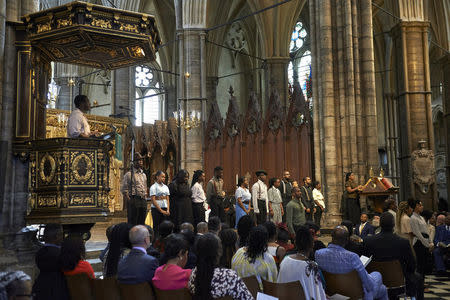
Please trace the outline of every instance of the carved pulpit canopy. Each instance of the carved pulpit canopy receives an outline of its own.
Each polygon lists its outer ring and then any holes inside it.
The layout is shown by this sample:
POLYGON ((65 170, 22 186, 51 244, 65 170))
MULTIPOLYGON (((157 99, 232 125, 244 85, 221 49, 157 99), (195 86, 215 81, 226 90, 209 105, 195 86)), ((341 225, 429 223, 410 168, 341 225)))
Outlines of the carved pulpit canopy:
POLYGON ((116 9, 79 1, 75 1, 65 5, 27 15, 22 18, 27 28, 27 32, 33 48, 37 48, 51 61, 82 65, 104 69, 114 69, 121 68, 155 60, 157 48, 160 43, 160 38, 155 23, 155 18, 151 15, 116 9))

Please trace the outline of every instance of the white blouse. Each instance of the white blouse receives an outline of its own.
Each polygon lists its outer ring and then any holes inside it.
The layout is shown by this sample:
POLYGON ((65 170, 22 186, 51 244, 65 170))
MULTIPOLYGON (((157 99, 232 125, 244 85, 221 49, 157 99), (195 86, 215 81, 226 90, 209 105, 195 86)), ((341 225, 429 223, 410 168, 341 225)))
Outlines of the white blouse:
MULTIPOLYGON (((151 186, 150 191, 150 197, 154 196, 158 197, 163 196, 169 196, 170 194, 169 188, 164 184, 160 184, 156 182, 151 186)), ((156 200, 160 208, 167 208, 167 200, 156 200)), ((152 203, 152 206, 150 206, 154 208, 155 207, 152 203)))
POLYGON ((325 207, 324 197, 323 195, 320 190, 319 190, 315 188, 313 190, 313 199, 319 203, 324 209, 325 207))
POLYGON ((248 205, 249 204, 252 196, 249 190, 246 188, 238 187, 235 193, 236 202, 238 198, 241 198, 241 202, 244 203, 245 201, 248 205))
POLYGON ((196 182, 191 188, 192 194, 191 198, 193 203, 201 203, 205 202, 206 198, 206 196, 202 186, 199 182, 196 182))

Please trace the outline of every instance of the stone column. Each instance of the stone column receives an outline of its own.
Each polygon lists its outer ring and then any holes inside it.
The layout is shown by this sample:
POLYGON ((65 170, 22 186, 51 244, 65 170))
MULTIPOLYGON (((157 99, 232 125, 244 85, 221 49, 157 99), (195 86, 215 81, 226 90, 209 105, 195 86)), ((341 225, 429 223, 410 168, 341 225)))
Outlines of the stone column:
MULTIPOLYGON (((435 209, 436 190, 435 185, 425 194, 419 191, 412 178, 413 172, 411 155, 413 151, 418 150, 420 141, 426 141, 425 147, 434 153, 434 138, 431 109, 431 92, 428 41, 428 31, 431 23, 424 21, 423 3, 419 0, 398 0, 397 4, 398 14, 402 19, 392 30, 396 58, 397 94, 399 108, 400 132, 400 137, 401 191, 401 201, 413 197, 422 200, 427 209, 435 209)), ((425 173, 430 172, 435 167, 430 165, 430 170, 420 170, 425 173)))
MULTIPOLYGON (((266 96, 263 101, 269 98, 271 88, 276 89, 278 92, 284 108, 286 113, 289 108, 288 91, 288 76, 287 72, 288 66, 290 59, 289 57, 272 57, 266 59, 267 67, 265 77, 265 86, 266 90, 265 92, 266 96), (271 87, 271 81, 274 84, 271 87)), ((267 106, 263 103, 262 107, 264 108, 267 106)))
POLYGON ((134 117, 135 115, 135 100, 136 96, 135 87, 135 68, 133 67, 118 69, 113 72, 113 79, 114 84, 112 85, 113 89, 113 109, 112 113, 115 114, 131 115, 131 121, 135 121, 134 117))
MULTIPOLYGON (((194 110, 201 112, 203 122, 205 118, 206 83, 205 52, 205 48, 206 8, 207 0, 185 0, 175 2, 176 9, 177 25, 179 41, 179 58, 180 76, 177 87, 178 91, 178 108, 182 110, 185 116, 189 115, 194 110)), ((191 176, 195 170, 203 168, 203 123, 199 127, 188 129, 180 126, 180 168, 188 170, 191 176)))
MULTIPOLYGON (((33 277, 34 269, 34 253, 36 245, 33 245, 35 232, 20 232, 21 228, 25 226, 25 217, 27 212, 28 192, 28 163, 25 156, 13 156, 13 144, 17 132, 15 131, 16 119, 17 84, 21 84, 24 89, 29 89, 30 82, 18 82, 17 78, 19 54, 25 60, 26 52, 17 53, 18 50, 26 50, 27 44, 21 40, 22 33, 16 31, 16 27, 12 22, 3 27, 0 20, 0 32, 4 31, 4 39, 0 38, 0 49, 4 49, 4 62, 1 67, 2 76, 1 107, 0 148, 3 158, 0 164, 0 210, 0 270, 18 269, 23 270, 33 277)), ((18 21, 21 15, 33 12, 38 9, 37 2, 29 0, 20 1, 0 1, 0 12, 3 16, 6 2, 6 15, 7 21, 18 21)), ((28 138, 32 138, 35 134, 41 135, 39 124, 32 123, 30 127, 28 138)), ((32 98, 31 108, 36 110, 35 105, 40 105, 39 99, 32 98)), ((40 121, 40 111, 35 118, 40 121)), ((25 69, 31 73, 29 64, 25 69)), ((21 128, 26 132, 28 128, 21 128)))
POLYGON ((75 65, 71 65, 62 63, 55 63, 54 71, 55 73, 53 76, 56 84, 60 87, 57 99, 56 108, 58 109, 71 111, 74 107, 73 101, 75 96, 79 94, 79 89, 76 85, 76 78, 79 74, 79 67, 75 65))
POLYGON ((450 55, 448 52, 441 60, 444 82, 443 81, 444 89, 443 101, 444 115, 444 123, 446 146, 446 168, 447 190, 448 199, 450 195, 450 55))

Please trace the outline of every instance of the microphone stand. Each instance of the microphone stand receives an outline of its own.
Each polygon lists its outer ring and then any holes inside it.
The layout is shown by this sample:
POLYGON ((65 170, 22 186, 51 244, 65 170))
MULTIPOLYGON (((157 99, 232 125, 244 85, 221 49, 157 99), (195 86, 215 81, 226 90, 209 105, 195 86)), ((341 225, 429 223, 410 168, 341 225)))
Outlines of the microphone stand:
MULTIPOLYGON (((131 135, 131 151, 130 170, 130 175, 129 194, 129 198, 128 202, 132 200, 132 192, 133 182, 135 187, 134 168, 134 161, 135 141, 135 136, 134 131, 133 124, 131 120, 130 114, 126 114, 130 125, 131 135)), ((126 212, 128 216, 130 212, 126 212)), ((128 218, 127 217, 127 222, 129 222, 128 218)), ((127 206, 127 211, 128 211, 128 204, 127 206)))

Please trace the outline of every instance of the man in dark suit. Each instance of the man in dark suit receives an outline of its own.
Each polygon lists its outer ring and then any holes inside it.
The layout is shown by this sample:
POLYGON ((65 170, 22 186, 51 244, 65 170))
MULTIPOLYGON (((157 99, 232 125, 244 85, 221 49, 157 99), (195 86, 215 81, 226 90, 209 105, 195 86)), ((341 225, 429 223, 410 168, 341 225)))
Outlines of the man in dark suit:
MULTIPOLYGON (((283 177, 281 181, 280 185, 278 188, 281 192, 284 212, 286 212, 286 207, 289 202, 292 198, 292 184, 290 180, 290 172, 286 170, 283 173, 283 177)), ((282 220, 285 224, 286 221, 286 214, 284 214, 283 213, 282 220)))
POLYGON ((301 192, 301 200, 305 209, 305 216, 307 221, 313 221, 313 217, 316 212, 316 209, 314 200, 312 192, 313 190, 312 185, 312 181, 310 177, 304 177, 303 180, 304 185, 300 188, 301 192))
POLYGON ((362 238, 363 239, 369 235, 374 235, 375 233, 375 229, 368 221, 368 215, 364 213, 362 213, 360 219, 361 223, 355 227, 355 234, 362 238))
POLYGON ((125 284, 137 284, 145 282, 151 282, 151 281, 158 266, 158 261, 155 257, 148 255, 146 250, 150 244, 150 234, 146 227, 141 225, 137 225, 130 230, 129 239, 133 247, 129 254, 120 261, 118 267, 118 282, 125 284))
POLYGON ((449 253, 448 245, 450 244, 450 215, 446 215, 445 224, 440 225, 436 227, 434 242, 435 247, 433 251, 435 263, 436 271, 439 275, 446 275, 446 268, 444 260, 444 255, 449 253))
POLYGON ((372 256, 373 261, 388 261, 399 260, 402 266, 403 273, 406 279, 407 290, 411 297, 417 295, 416 287, 420 285, 420 279, 414 273, 416 265, 415 261, 409 241, 394 234, 393 231, 395 224, 394 216, 390 212, 385 212, 381 215, 380 222, 381 231, 378 235, 368 236, 363 240, 363 255, 368 257, 372 256))

